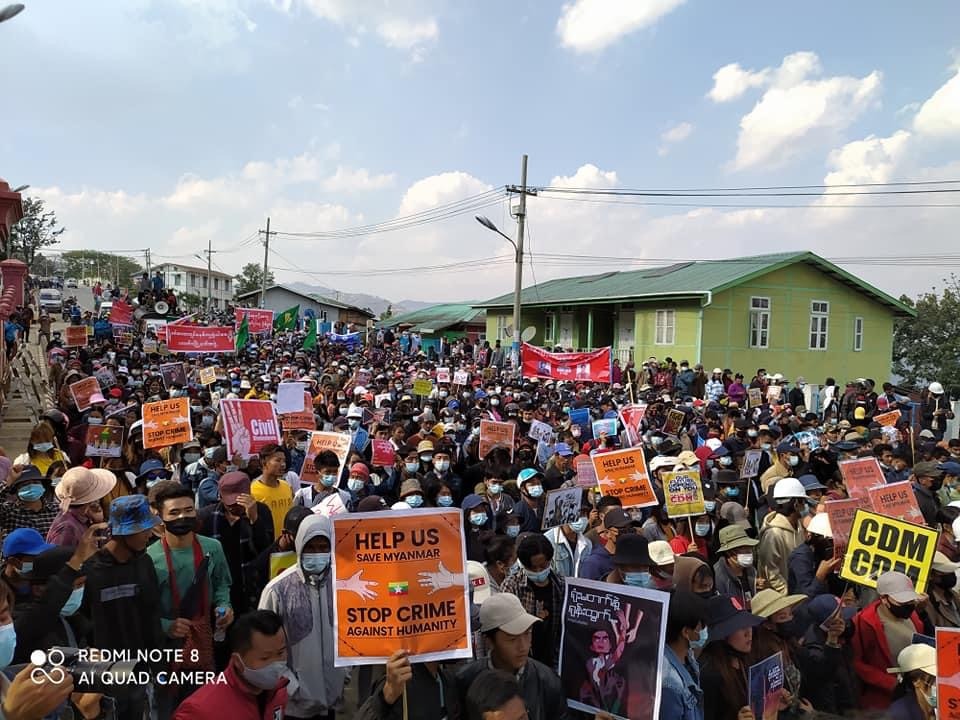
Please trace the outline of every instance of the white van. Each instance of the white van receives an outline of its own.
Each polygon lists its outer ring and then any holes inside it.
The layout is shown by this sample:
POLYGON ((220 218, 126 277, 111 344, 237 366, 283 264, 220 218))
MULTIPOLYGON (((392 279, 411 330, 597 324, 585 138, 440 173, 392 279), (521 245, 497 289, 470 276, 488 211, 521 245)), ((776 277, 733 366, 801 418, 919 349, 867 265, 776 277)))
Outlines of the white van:
POLYGON ((62 312, 62 295, 59 289, 40 289, 38 297, 38 303, 41 311, 45 310, 51 313, 58 313, 62 312))

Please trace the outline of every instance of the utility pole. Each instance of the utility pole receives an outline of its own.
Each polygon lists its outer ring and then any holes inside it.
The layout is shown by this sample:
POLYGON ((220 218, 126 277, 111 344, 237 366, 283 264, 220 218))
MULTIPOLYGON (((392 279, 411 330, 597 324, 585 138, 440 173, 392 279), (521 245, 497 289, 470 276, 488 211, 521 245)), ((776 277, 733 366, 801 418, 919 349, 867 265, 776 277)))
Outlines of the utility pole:
POLYGON ((518 232, 515 250, 516 254, 515 265, 515 280, 513 310, 513 329, 512 358, 513 367, 516 372, 520 366, 521 318, 521 302, 523 263, 527 186, 527 165, 528 157, 525 153, 522 157, 521 172, 521 184, 519 189, 511 187, 511 191, 520 193, 519 209, 517 214, 518 232))
POLYGON ((212 254, 217 251, 212 251, 212 240, 208 238, 208 248, 204 251, 207 256, 207 302, 206 304, 208 312, 211 306, 212 286, 212 254))
POLYGON ((265 236, 264 245, 264 258, 262 272, 260 303, 260 308, 265 308, 265 296, 267 284, 268 261, 270 230, 270 219, 268 216, 266 224, 266 230, 260 232, 263 232, 265 236))
POLYGON ((151 255, 150 250, 148 247, 145 251, 145 259, 146 271, 149 279, 151 272, 151 255))

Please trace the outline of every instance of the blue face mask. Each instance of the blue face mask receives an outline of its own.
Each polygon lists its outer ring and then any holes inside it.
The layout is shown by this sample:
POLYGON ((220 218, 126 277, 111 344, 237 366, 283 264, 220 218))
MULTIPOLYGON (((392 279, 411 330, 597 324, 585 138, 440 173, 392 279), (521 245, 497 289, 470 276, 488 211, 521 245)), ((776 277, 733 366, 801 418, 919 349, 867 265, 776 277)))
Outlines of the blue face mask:
POLYGON ((439 506, 446 507, 451 507, 453 504, 453 497, 449 495, 441 495, 437 497, 437 502, 439 506))
POLYGON ((306 572, 312 574, 320 574, 324 572, 330 564, 330 553, 302 553, 301 564, 306 572))
POLYGON ((704 503, 706 513, 711 513, 715 510, 716 506, 716 501, 712 500, 705 500, 704 503))
POLYGON ((419 468, 419 462, 409 462, 405 464, 405 468, 408 474, 412 474, 416 473, 419 468))
POLYGON ((336 475, 323 475, 320 479, 322 485, 328 488, 333 486, 336 480, 336 475))
POLYGON ((44 487, 38 483, 30 483, 18 489, 17 494, 21 500, 29 502, 38 500, 44 495, 44 487))
POLYGON ((693 641, 689 641, 690 647, 697 650, 702 649, 706 645, 708 638, 708 630, 706 626, 702 626, 700 631, 698 639, 693 641))
POLYGON ((470 514, 470 523, 477 527, 484 525, 487 521, 487 517, 485 513, 474 513, 470 514))
POLYGON ((33 449, 38 452, 48 452, 53 449, 54 445, 50 442, 46 442, 44 443, 37 443, 33 444, 33 449))
POLYGON ((651 588, 653 587, 652 576, 650 572, 626 572, 622 574, 626 585, 637 587, 651 588))
POLYGON ((529 580, 535 583, 543 583, 549 578, 550 569, 548 568, 538 572, 534 572, 524 569, 524 573, 529 580))
POLYGON ((740 489, 737 487, 731 487, 727 489, 727 497, 738 497, 740 493, 740 489))
POLYGON ((10 624, 0 625, 0 668, 4 668, 10 665, 13 659, 17 641, 15 628, 12 622, 10 624))
POLYGON ((530 497, 535 498, 540 498, 543 494, 543 487, 540 485, 530 486, 527 491, 530 497))
POLYGON ((576 520, 570 523, 570 527, 577 533, 583 533, 587 526, 588 522, 588 518, 584 517, 581 517, 576 520))
POLYGON ((83 586, 74 589, 66 602, 63 606, 60 612, 61 616, 66 617, 71 616, 77 612, 81 605, 84 593, 84 587, 83 586))
POLYGON ((424 501, 422 496, 418 495, 412 495, 402 499, 412 508, 417 508, 422 506, 424 501))
POLYGON ((519 529, 520 531, 519 525, 511 525, 506 527, 506 534, 508 537, 515 538, 519 535, 519 529))

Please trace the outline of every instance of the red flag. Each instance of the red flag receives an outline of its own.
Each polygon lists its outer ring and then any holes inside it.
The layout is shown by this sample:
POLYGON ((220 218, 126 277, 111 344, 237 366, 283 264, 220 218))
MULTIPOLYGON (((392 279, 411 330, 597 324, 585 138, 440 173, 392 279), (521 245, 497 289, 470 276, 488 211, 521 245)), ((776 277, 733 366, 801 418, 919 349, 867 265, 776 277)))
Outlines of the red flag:
POLYGON ((112 325, 132 325, 132 307, 124 302, 115 302, 111 308, 109 318, 112 325))

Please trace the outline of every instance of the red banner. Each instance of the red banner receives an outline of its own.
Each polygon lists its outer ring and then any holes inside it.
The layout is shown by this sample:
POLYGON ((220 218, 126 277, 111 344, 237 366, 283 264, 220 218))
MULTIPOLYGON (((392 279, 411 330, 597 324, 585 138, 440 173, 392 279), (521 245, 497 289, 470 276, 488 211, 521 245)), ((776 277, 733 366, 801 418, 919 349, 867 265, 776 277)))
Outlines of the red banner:
POLYGON ((167 348, 170 352, 199 353, 223 353, 235 351, 234 328, 229 326, 215 326, 167 325, 167 348))
POLYGON ((244 316, 247 316, 249 331, 251 335, 259 334, 263 333, 272 334, 274 314, 271 309, 235 308, 235 319, 238 328, 241 324, 244 316))
POLYGON ((132 325, 133 321, 132 316, 132 307, 123 301, 116 301, 110 309, 109 318, 111 324, 116 325, 132 325))
POLYGON ((524 377, 544 377, 564 381, 589 381, 609 384, 611 375, 612 352, 610 347, 590 352, 564 353, 552 353, 523 342, 521 349, 522 373, 524 377))

